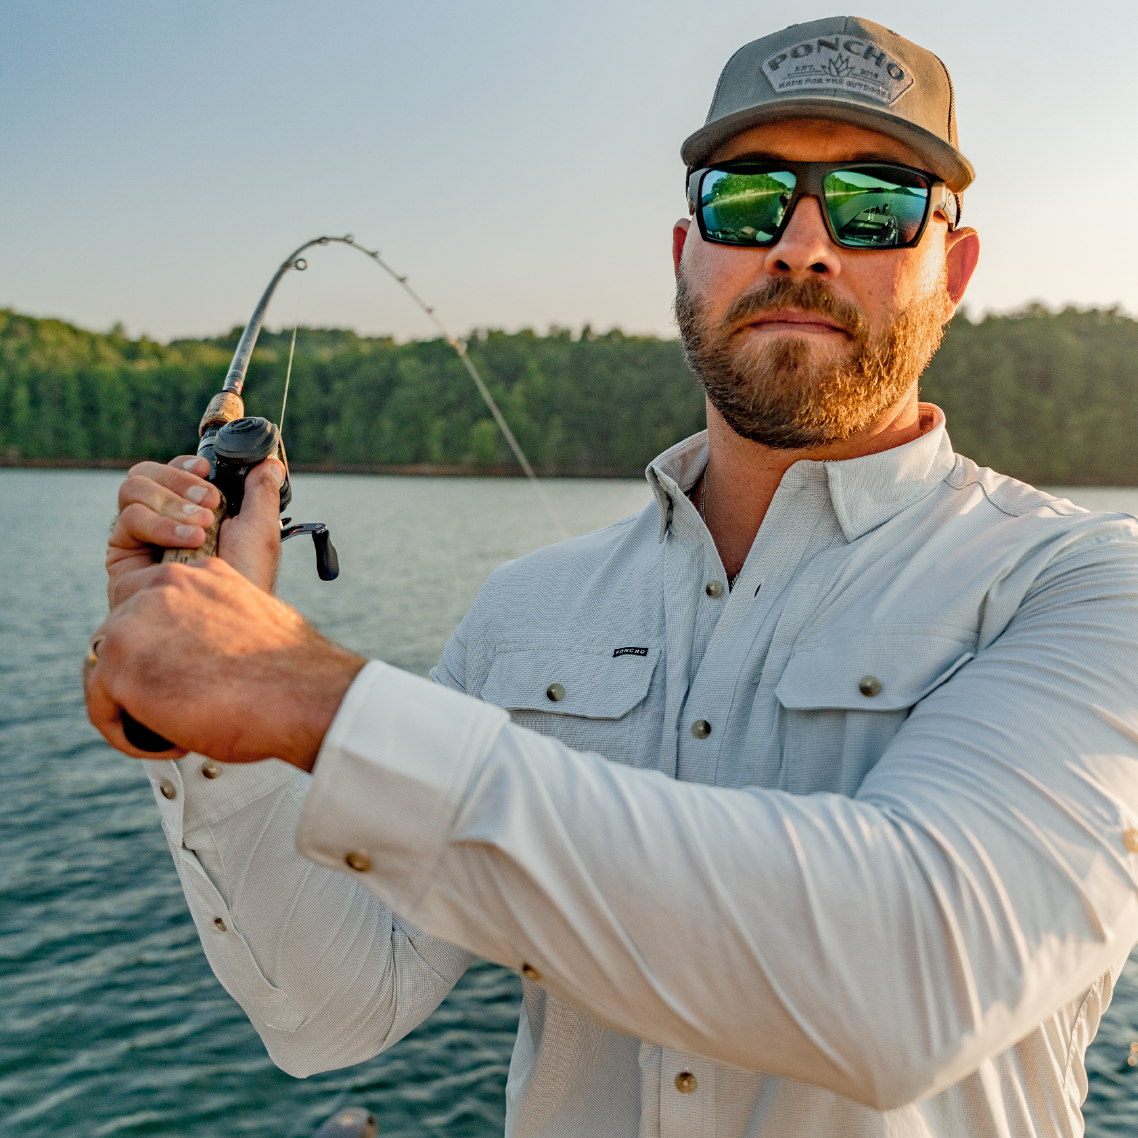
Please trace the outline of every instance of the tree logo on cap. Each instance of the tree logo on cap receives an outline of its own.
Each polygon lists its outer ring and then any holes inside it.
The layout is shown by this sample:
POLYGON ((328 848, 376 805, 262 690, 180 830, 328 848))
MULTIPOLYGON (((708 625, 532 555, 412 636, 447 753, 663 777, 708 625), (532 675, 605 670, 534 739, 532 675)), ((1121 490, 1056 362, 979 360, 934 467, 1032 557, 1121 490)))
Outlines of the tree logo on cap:
POLYGON ((913 84, 913 78, 898 60, 872 42, 840 36, 805 40, 778 52, 764 63, 763 71, 777 93, 788 94, 808 90, 827 90, 837 93, 851 93, 888 106, 913 84))

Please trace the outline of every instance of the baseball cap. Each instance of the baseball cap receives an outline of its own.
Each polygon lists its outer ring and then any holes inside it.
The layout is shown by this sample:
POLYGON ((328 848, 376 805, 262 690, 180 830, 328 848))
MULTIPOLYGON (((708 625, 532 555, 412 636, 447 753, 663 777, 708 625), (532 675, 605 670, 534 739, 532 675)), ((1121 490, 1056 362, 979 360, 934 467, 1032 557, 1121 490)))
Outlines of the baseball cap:
POLYGON ((861 18, 840 16, 794 25, 745 45, 732 56, 722 71, 704 126, 685 139, 680 157, 690 169, 701 165, 719 146, 738 133, 766 122, 805 117, 829 119, 873 130, 906 143, 951 190, 959 194, 974 178, 974 169, 958 148, 953 86, 947 68, 937 56, 880 25, 861 18))

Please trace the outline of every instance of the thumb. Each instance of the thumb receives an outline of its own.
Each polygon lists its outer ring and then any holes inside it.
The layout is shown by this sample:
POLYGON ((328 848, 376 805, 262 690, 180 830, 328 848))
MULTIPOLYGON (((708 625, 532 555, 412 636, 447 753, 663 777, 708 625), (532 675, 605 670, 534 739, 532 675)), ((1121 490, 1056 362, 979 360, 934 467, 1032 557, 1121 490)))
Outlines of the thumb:
POLYGON ((279 490, 285 475, 285 468, 278 459, 267 459, 251 470, 246 478, 244 495, 240 512, 237 516, 226 519, 222 526, 219 544, 219 555, 246 578, 266 591, 272 591, 280 552, 279 490))
POLYGON ((262 461, 246 475, 244 496, 239 517, 247 517, 253 527, 279 530, 280 500, 280 488, 286 476, 285 466, 275 457, 262 461))

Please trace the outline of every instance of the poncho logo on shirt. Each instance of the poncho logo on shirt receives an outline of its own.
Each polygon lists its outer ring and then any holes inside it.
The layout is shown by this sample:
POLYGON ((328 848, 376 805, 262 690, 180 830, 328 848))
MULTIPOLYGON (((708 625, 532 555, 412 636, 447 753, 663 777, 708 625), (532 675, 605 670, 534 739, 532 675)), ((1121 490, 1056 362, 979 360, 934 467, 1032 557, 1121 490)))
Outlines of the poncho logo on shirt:
POLYGON ((631 655, 645 657, 648 655, 648 647, 623 647, 614 650, 613 655, 614 658, 625 655, 631 655))

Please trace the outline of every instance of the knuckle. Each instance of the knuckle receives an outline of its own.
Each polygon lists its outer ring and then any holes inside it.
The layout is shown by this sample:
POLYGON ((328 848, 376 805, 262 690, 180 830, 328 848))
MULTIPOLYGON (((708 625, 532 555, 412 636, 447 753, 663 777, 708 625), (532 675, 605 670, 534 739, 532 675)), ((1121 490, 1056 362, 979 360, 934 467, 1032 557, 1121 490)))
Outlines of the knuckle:
POLYGON ((189 571, 188 567, 178 562, 162 562, 159 567, 154 578, 154 585, 160 587, 179 587, 185 583, 189 571))
POLYGON ((143 504, 137 502, 133 502, 126 505, 119 514, 118 523, 124 527, 129 533, 140 535, 148 533, 149 529, 148 524, 153 516, 153 511, 143 504))
POLYGON ((142 475, 134 472, 138 469, 133 467, 131 472, 120 486, 118 498, 121 505, 141 499, 146 493, 150 480, 142 475))

